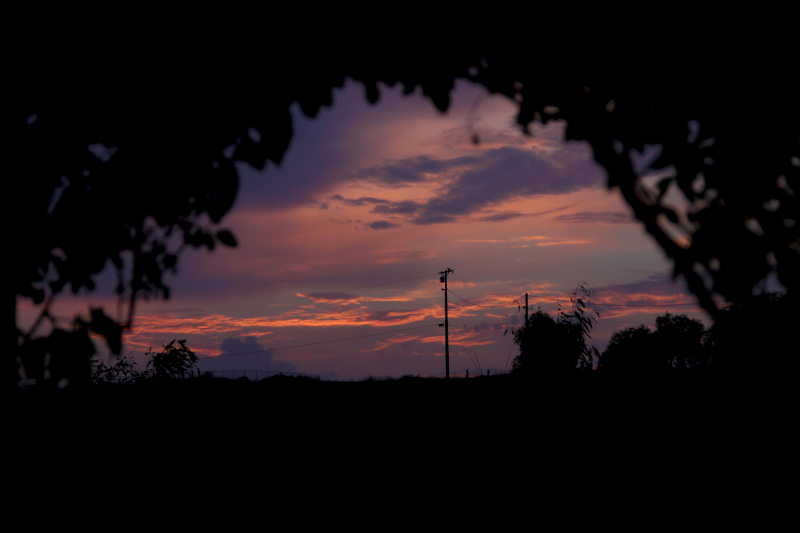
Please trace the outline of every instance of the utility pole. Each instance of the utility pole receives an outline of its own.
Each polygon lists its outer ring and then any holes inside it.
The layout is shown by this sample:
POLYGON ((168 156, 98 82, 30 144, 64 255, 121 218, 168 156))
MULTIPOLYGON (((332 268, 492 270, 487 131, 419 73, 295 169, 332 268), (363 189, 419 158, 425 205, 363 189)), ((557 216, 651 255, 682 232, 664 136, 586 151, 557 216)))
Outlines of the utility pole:
POLYGON ((445 332, 445 351, 446 373, 446 379, 449 379, 449 329, 448 314, 447 289, 448 273, 454 273, 453 269, 448 268, 445 270, 440 272, 440 282, 444 282, 444 300, 445 320, 444 324, 445 332))
POLYGON ((529 326, 528 325, 529 316, 528 299, 528 293, 525 293, 525 327, 529 326))

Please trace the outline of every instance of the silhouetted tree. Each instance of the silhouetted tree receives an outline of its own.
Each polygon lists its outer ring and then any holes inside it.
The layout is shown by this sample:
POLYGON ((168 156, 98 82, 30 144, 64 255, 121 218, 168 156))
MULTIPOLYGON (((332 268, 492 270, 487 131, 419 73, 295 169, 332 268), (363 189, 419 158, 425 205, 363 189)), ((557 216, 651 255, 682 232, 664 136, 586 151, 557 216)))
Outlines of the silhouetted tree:
POLYGON ((186 345, 186 340, 178 340, 178 346, 175 346, 175 339, 168 344, 163 346, 163 352, 146 352, 152 358, 147 364, 148 370, 152 366, 153 374, 152 378, 159 381, 175 378, 183 377, 190 373, 196 366, 199 359, 186 345))
MULTIPOLYGON (((445 55, 431 52, 431 43, 388 48, 343 43, 340 30, 327 36, 325 46, 295 48, 280 39, 239 31, 234 39, 189 35, 167 42, 85 32, 85 41, 75 32, 65 39, 59 25, 50 46, 44 29, 21 44, 20 67, 7 67, 10 108, 5 140, 8 156, 6 210, 14 224, 5 245, 14 252, 14 261, 7 261, 2 323, 4 353, 0 375, 7 385, 17 380, 17 355, 23 352, 31 367, 62 351, 44 352, 45 344, 32 342, 37 330, 21 331, 16 328, 17 295, 43 305, 42 319, 53 321, 47 311, 52 298, 68 285, 73 292, 94 288, 93 278, 110 262, 118 271, 117 293, 127 300, 128 315, 112 322, 105 314, 76 328, 96 332, 118 347, 123 327, 130 327, 137 296, 169 296, 162 273, 175 269, 180 251, 187 246, 212 248, 218 243, 235 245, 233 235, 216 227, 232 204, 237 188, 236 161, 262 169, 268 160, 280 162, 293 134, 289 106, 295 101, 310 118, 332 101, 331 89, 342 86, 346 76, 364 84, 366 99, 373 104, 380 96, 378 83, 402 84, 407 94, 419 87, 441 112, 447 109, 455 79, 467 79, 519 102, 518 122, 526 132, 534 119, 567 121, 566 138, 587 141, 608 173, 608 186, 618 188, 636 216, 674 262, 676 275, 682 275, 705 309, 715 316, 714 291, 731 298, 748 296, 772 269, 791 291, 800 284, 800 225, 796 224, 800 184, 800 105, 794 84, 783 78, 792 51, 791 32, 775 32, 759 54, 757 42, 705 31, 692 45, 716 51, 712 62, 705 53, 683 54, 669 37, 642 47, 639 39, 614 40, 610 32, 573 31, 569 48, 554 44, 538 56, 524 32, 495 39, 455 39, 445 55), (664 200, 669 191, 681 195, 690 207, 685 213, 664 200), (648 145, 660 147, 659 156, 646 165, 636 160, 648 145), (653 169, 664 175, 654 188, 642 179, 653 169), (757 124, 759 135, 747 134, 757 124)), ((79 357, 63 359, 63 365, 87 367, 88 344, 79 357)), ((54 332, 53 343, 68 338, 54 332)))
POLYGON ((653 334, 649 327, 642 324, 636 327, 630 327, 614 332, 607 347, 599 357, 598 369, 603 371, 622 372, 649 372, 660 371, 668 368, 667 362, 656 353, 653 334))
POLYGON ((656 318, 656 327, 654 344, 670 366, 676 368, 688 368, 700 365, 704 359, 702 345, 702 341, 705 328, 699 320, 689 318, 686 314, 676 315, 667 313, 656 318))
POLYGON ((608 346, 600 356, 598 369, 617 372, 633 372, 637 373, 662 371, 672 368, 692 368, 705 365, 710 361, 709 353, 704 347, 705 329, 702 323, 683 314, 677 315, 668 313, 655 317, 655 332, 643 324, 636 327, 630 327, 614 332, 608 346))
POLYGON ((592 294, 586 289, 585 284, 580 284, 571 298, 572 306, 569 312, 560 311, 557 321, 540 309, 530 315, 527 324, 514 332, 514 339, 521 352, 512 363, 512 374, 521 375, 532 375, 536 373, 546 373, 560 372, 578 369, 592 369, 595 358, 599 357, 598 349, 586 344, 586 338, 590 338, 589 334, 596 319, 586 312, 585 299, 592 294))
POLYGON ((572 345, 571 331, 556 322, 550 315, 543 311, 538 310, 529 316, 527 324, 514 332, 514 340, 519 349, 519 353, 512 362, 512 374, 519 375, 530 375, 537 372, 549 372, 574 368, 577 361, 576 354, 565 354, 567 347, 572 345))

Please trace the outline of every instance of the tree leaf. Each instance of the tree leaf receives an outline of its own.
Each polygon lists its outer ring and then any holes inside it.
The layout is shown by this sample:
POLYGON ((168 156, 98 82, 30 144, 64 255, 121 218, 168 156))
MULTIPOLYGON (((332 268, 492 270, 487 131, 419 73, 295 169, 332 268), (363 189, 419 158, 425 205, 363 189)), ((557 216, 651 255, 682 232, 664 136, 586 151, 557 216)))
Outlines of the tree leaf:
POLYGON ((234 247, 237 246, 237 242, 235 238, 231 232, 227 230, 222 230, 217 233, 217 239, 223 244, 230 247, 234 247))

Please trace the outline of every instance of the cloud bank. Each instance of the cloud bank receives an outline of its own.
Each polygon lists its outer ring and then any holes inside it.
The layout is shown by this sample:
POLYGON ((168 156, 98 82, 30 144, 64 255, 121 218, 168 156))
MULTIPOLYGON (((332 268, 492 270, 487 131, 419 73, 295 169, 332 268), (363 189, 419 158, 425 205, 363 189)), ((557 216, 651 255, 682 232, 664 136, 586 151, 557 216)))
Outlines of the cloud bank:
MULTIPOLYGON (((486 150, 481 155, 456 157, 448 159, 435 159, 427 155, 390 162, 380 166, 361 169, 357 174, 358 178, 386 187, 399 187, 425 183, 441 184, 434 196, 424 200, 407 200, 391 201, 373 197, 345 198, 338 194, 330 197, 330 201, 349 206, 372 206, 372 213, 403 219, 415 225, 426 225, 453 222, 470 215, 481 215, 478 221, 503 222, 526 214, 511 211, 491 213, 490 208, 515 199, 546 195, 562 195, 601 186, 601 175, 581 158, 577 158, 568 147, 545 156, 533 149, 505 146, 486 150)), ((393 227, 386 221, 379 221, 383 228, 393 227)))

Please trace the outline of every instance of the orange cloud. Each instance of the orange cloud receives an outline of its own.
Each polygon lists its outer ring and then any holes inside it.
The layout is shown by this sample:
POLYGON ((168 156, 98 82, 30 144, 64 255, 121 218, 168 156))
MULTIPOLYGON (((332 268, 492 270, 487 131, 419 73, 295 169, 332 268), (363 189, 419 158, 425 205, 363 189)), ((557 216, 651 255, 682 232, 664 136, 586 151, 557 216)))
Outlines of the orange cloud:
POLYGON ((480 336, 486 336, 486 332, 478 332, 470 331, 468 332, 455 332, 450 334, 450 340, 451 346, 457 343, 464 347, 480 346, 483 345, 493 344, 497 341, 484 338, 476 338, 480 336))
POLYGON ((394 250, 387 250, 383 251, 377 251, 372 255, 377 256, 369 261, 374 264, 389 264, 404 261, 418 261, 435 257, 434 253, 426 251, 394 250))
POLYGON ((373 352, 382 350, 387 349, 395 345, 400 344, 411 342, 416 340, 420 338, 420 336, 416 336, 398 337, 380 340, 376 342, 375 346, 372 348, 361 350, 361 352, 373 352))
POLYGON ((588 244, 594 241, 578 240, 570 240, 568 241, 558 241, 540 242, 534 243, 538 246, 564 245, 567 244, 588 244))
MULTIPOLYGON (((314 311, 302 309, 290 310, 275 316, 241 318, 218 314, 211 314, 204 316, 183 317, 174 315, 143 315, 136 318, 135 335, 130 335, 135 343, 135 338, 165 332, 178 332, 182 335, 226 334, 245 329, 259 331, 259 334, 269 334, 265 330, 270 328, 293 327, 373 326, 378 327, 398 326, 422 321, 427 318, 444 316, 442 306, 406 310, 384 311, 375 311, 362 306, 356 308, 314 311)), ((451 316, 472 316, 453 310, 451 316)))
POLYGON ((658 294, 642 292, 634 293, 626 293, 609 290, 604 290, 601 296, 589 299, 589 306, 600 311, 601 318, 616 318, 643 313, 652 314, 702 312, 702 308, 694 302, 687 302, 687 295, 677 294, 658 294))

